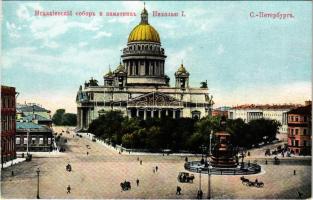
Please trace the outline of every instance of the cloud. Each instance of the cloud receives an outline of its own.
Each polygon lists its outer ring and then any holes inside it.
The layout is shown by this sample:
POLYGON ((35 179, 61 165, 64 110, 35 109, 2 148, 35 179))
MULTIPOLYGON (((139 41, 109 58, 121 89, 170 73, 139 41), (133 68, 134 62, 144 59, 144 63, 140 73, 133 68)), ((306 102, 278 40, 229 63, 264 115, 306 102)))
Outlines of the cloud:
MULTIPOLYGON (((62 53, 58 55, 49 54, 41 52, 40 50, 33 47, 21 47, 19 48, 14 48, 7 51, 3 54, 4 68, 13 68, 9 70, 20 70, 24 68, 38 72, 46 74, 75 74, 78 76, 86 76, 85 70, 91 71, 93 70, 95 71, 102 68, 103 70, 103 63, 116 63, 118 55, 115 50, 107 49, 91 49, 87 51, 81 51, 77 48, 71 47, 64 49, 62 53)), ((53 46, 58 44, 52 42, 51 45, 53 46)))
POLYGON ((97 39, 104 37, 111 37, 112 35, 113 34, 105 31, 101 31, 99 32, 92 38, 97 39))
POLYGON ((21 30, 21 27, 17 27, 14 22, 10 23, 8 20, 6 23, 6 27, 8 31, 8 33, 10 37, 10 38, 15 39, 20 38, 19 30, 21 30))

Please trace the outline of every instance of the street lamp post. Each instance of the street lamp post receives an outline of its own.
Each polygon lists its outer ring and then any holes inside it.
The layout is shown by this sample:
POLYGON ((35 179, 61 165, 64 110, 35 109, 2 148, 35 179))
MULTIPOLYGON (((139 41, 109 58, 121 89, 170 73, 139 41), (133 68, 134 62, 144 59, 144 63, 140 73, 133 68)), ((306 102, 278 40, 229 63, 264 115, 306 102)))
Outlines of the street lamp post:
POLYGON ((40 172, 39 167, 36 172, 37 172, 37 199, 40 199, 39 192, 39 176, 40 172))
POLYGON ((27 129, 27 156, 29 153, 29 135, 30 129, 27 129))
MULTIPOLYGON (((208 194, 207 198, 210 199, 211 199, 211 170, 210 172, 211 165, 210 160, 209 158, 208 161, 208 165, 209 163, 208 168, 208 194)), ((209 149, 209 157, 210 159, 211 153, 211 141, 213 133, 213 130, 211 130, 210 135, 209 146, 210 144, 209 149)))

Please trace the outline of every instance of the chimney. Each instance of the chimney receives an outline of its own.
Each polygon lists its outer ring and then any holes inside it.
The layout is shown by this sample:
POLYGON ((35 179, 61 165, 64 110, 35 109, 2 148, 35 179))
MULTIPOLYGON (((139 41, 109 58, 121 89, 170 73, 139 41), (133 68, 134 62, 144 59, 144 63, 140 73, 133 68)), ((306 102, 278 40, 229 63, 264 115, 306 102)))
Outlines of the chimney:
POLYGON ((307 100, 306 102, 305 100, 305 106, 311 105, 312 103, 312 101, 311 100, 307 100))

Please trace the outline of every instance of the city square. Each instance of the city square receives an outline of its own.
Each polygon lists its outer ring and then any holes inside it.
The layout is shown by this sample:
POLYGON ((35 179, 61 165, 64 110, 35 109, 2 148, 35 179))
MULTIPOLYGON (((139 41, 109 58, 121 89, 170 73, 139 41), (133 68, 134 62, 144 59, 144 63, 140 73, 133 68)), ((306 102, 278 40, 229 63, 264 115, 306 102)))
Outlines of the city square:
MULTIPOLYGON (((179 183, 177 179, 178 173, 184 171, 184 162, 185 156, 181 155, 136 155, 125 152, 120 155, 116 150, 102 145, 85 138, 73 137, 74 133, 70 131, 70 134, 63 134, 68 140, 66 152, 62 153, 57 157, 48 157, 36 158, 35 156, 31 162, 24 162, 14 166, 4 169, 2 173, 2 185, 1 183, 2 198, 36 198, 37 186, 37 178, 36 169, 40 169, 39 184, 40 182, 40 198, 76 199, 95 198, 99 199, 108 198, 134 198, 177 199, 181 198, 188 199, 196 198, 197 192, 199 188, 199 174, 193 173, 195 176, 193 183, 179 183), (132 188, 127 191, 121 191, 120 183, 125 180, 130 181, 132 188), (181 195, 176 195, 176 186, 182 187, 181 195), (72 168, 71 173, 65 170, 66 164, 71 164, 72 168), (72 189, 69 195, 66 189, 69 184, 72 189), (157 165, 159 169, 156 173, 152 171, 157 165), (136 179, 139 178, 139 186, 136 186, 136 179), (142 160, 142 166, 137 159, 142 160), (14 176, 11 176, 11 171, 14 171, 14 176), (90 150, 85 146, 89 144, 90 150)), ((252 161, 257 160, 262 167, 262 172, 258 174, 245 176, 252 180, 257 179, 265 184, 263 188, 248 187, 242 184, 240 180, 240 176, 226 175, 211 175, 211 197, 223 199, 230 198, 238 198, 242 199, 249 198, 267 198, 271 199, 278 198, 286 198, 290 199, 299 198, 298 192, 303 194, 302 198, 309 198, 311 195, 311 157, 297 157, 287 158, 279 165, 275 165, 270 161, 266 166, 262 155, 253 155, 255 151, 251 151, 251 156, 247 158, 252 161), (293 174, 293 170, 296 170, 296 175, 293 174)), ((205 198, 207 194, 208 182, 208 175, 202 174, 201 186, 204 193, 205 198)), ((202 156, 196 157, 189 157, 190 160, 200 160, 202 156)), ((260 152, 259 148, 256 152, 260 152)))

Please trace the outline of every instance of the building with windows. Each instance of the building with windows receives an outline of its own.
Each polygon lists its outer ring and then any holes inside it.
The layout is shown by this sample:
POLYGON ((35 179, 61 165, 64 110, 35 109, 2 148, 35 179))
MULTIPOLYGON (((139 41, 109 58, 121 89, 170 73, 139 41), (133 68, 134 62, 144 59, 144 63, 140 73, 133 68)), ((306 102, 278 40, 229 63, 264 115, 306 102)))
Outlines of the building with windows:
POLYGON ((16 158, 15 138, 16 130, 15 122, 16 114, 16 92, 14 87, 2 86, 1 87, 1 164, 8 161, 12 160, 16 158))
POLYGON ((230 111, 231 107, 223 106, 224 107, 219 107, 212 110, 212 116, 226 116, 224 117, 228 118, 228 111, 229 109, 230 111))
POLYGON ((103 77, 103 84, 92 78, 82 86, 80 86, 76 99, 77 105, 77 115, 78 129, 82 130, 86 130, 91 122, 101 114, 101 112, 112 110, 121 110, 124 116, 133 117, 138 117, 144 119, 156 117, 170 117, 174 118, 187 117, 200 118, 211 114, 211 108, 213 104, 212 95, 210 97, 207 86, 203 87, 193 87, 189 84, 190 76, 186 66, 181 63, 177 69, 175 76, 175 86, 171 87, 169 83, 171 79, 165 74, 166 70, 165 62, 166 58, 165 50, 162 46, 160 36, 156 29, 148 22, 148 11, 144 8, 141 14, 141 22, 129 33, 127 45, 123 50, 120 63, 113 72, 111 69, 103 77))
POLYGON ((307 101, 305 106, 299 107, 295 109, 290 110, 288 113, 288 147, 290 151, 296 154, 311 155, 311 146, 312 128, 311 130, 312 124, 312 115, 311 111, 312 109, 312 105, 311 101, 307 101))
POLYGON ((239 118, 243 119, 246 123, 250 122, 252 120, 263 118, 267 119, 276 120, 281 123, 282 126, 280 127, 279 132, 282 133, 287 133, 287 112, 301 105, 257 105, 251 104, 249 105, 242 105, 234 107, 229 110, 228 111, 228 118, 231 119, 235 119, 239 118))
POLYGON ((51 119, 51 111, 44 108, 40 105, 33 103, 27 103, 23 104, 17 104, 16 108, 17 116, 17 120, 19 120, 24 117, 31 115, 38 115, 43 117, 47 119, 51 119))
POLYGON ((29 114, 29 115, 22 117, 17 121, 20 122, 32 122, 36 124, 46 126, 51 128, 52 126, 52 119, 49 119, 42 116, 38 114, 29 114))
POLYGON ((53 136, 52 131, 49 127, 39 125, 31 122, 16 122, 16 138, 15 142, 16 146, 16 150, 20 152, 26 152, 28 146, 28 151, 32 152, 33 151, 52 151, 53 143, 53 136))

